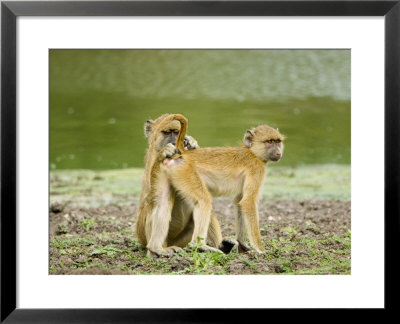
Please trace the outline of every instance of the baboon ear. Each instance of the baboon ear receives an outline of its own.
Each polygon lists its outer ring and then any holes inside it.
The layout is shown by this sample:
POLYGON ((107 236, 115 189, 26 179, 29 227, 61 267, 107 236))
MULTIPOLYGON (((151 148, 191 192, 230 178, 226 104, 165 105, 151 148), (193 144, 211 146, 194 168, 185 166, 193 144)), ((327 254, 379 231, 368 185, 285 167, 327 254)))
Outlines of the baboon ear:
POLYGON ((152 120, 147 120, 144 126, 144 133, 147 139, 150 136, 152 128, 152 124, 155 122, 152 120))
POLYGON ((253 142, 254 132, 251 130, 247 130, 244 136, 243 142, 245 146, 249 148, 251 147, 253 142))

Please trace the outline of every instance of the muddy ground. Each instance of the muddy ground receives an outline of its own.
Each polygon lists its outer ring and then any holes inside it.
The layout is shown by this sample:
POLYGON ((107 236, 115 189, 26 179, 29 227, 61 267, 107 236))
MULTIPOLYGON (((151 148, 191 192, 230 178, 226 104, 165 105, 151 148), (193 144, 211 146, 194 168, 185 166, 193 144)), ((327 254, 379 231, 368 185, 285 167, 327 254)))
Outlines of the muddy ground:
MULTIPOLYGON (((225 274, 229 275, 250 274, 350 274, 351 262, 350 256, 351 246, 351 206, 350 201, 334 200, 261 200, 259 204, 260 224, 262 240, 267 252, 263 255, 248 253, 240 254, 235 251, 227 255, 212 253, 199 253, 195 250, 185 250, 170 258, 147 258, 145 250, 138 244, 134 234, 135 213, 137 196, 130 205, 110 205, 93 207, 81 207, 66 203, 53 203, 50 207, 50 251, 49 274, 225 274)), ((214 208, 221 225, 223 237, 234 237, 234 216, 232 202, 228 199, 220 198, 214 200, 214 208)))

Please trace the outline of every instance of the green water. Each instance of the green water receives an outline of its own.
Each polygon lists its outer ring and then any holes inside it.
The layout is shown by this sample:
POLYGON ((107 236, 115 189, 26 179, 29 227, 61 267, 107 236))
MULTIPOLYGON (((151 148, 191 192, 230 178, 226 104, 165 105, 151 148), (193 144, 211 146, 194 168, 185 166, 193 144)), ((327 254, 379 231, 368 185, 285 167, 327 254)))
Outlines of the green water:
POLYGON ((52 169, 104 169, 142 167, 146 141, 143 134, 143 123, 164 113, 180 112, 189 118, 189 134, 195 137, 201 146, 216 146, 235 145, 242 137, 247 128, 263 123, 276 127, 287 136, 284 155, 280 165, 325 164, 350 164, 350 51, 346 50, 50 50, 50 161, 52 169))

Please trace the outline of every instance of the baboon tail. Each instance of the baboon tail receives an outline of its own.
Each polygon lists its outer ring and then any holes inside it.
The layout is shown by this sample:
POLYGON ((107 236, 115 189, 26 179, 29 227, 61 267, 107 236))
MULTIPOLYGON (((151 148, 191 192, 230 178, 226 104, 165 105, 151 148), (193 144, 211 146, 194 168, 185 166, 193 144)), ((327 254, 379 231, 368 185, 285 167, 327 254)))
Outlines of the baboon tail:
POLYGON ((181 114, 173 114, 175 115, 175 119, 178 120, 181 124, 181 128, 177 141, 176 145, 178 149, 182 152, 184 151, 184 139, 186 135, 188 126, 188 121, 186 117, 181 114))
POLYGON ((147 243, 146 235, 145 230, 145 221, 146 221, 142 214, 143 213, 138 213, 137 217, 136 228, 136 236, 140 244, 144 247, 146 247, 147 243))

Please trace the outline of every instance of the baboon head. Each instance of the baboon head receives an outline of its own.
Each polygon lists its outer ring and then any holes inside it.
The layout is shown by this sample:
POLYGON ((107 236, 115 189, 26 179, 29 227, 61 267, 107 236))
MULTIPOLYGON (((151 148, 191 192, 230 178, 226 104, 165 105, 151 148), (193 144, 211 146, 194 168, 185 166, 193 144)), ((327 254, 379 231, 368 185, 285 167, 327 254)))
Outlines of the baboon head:
POLYGON ((244 136, 243 142, 246 147, 250 148, 251 151, 264 162, 273 161, 275 162, 280 160, 283 154, 283 140, 286 138, 281 134, 279 133, 278 129, 275 129, 267 125, 261 125, 249 130, 247 130, 244 136))
POLYGON ((163 123, 162 127, 159 127, 162 122, 167 117, 171 114, 165 114, 154 120, 147 120, 144 126, 145 135, 149 142, 149 144, 154 141, 155 146, 158 151, 169 143, 176 145, 177 138, 181 129, 181 123, 177 120, 173 120, 167 123, 163 123))

